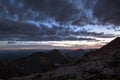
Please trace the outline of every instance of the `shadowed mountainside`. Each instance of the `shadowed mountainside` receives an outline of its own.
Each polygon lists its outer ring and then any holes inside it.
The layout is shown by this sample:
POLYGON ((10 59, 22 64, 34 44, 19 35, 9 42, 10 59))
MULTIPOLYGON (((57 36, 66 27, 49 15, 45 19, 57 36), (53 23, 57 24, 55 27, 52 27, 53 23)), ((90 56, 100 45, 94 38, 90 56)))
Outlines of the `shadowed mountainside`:
POLYGON ((66 58, 67 57, 63 55, 57 50, 52 50, 47 53, 45 53, 39 52, 40 53, 35 53, 27 57, 22 58, 18 59, 12 59, 4 60, 0 60, 0 78, 6 79, 11 77, 18 76, 29 75, 35 73, 45 72, 56 68, 65 64, 67 64, 71 62, 66 58))
POLYGON ((34 74, 34 76, 32 75, 24 77, 13 78, 9 80, 120 80, 120 37, 119 37, 117 38, 101 48, 95 51, 84 56, 84 58, 79 60, 76 64, 76 65, 71 66, 67 66, 61 67, 55 70, 47 72, 47 73, 40 74, 38 73, 39 74, 34 74))

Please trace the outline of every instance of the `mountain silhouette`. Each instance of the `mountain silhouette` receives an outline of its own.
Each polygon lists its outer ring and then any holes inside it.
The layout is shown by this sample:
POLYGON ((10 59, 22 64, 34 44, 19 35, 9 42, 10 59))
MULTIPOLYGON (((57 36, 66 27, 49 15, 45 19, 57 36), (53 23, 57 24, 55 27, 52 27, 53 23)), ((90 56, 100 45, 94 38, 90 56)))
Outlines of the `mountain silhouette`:
POLYGON ((30 75, 31 74, 45 72, 56 68, 65 64, 70 63, 70 62, 66 56, 65 56, 59 52, 60 51, 55 49, 53 50, 52 50, 47 53, 40 52, 34 53, 31 55, 23 58, 17 59, 16 59, 0 60, 0 78, 5 78, 5 79, 16 76, 30 75))
MULTIPOLYGON (((120 80, 120 37, 119 37, 115 39, 101 48, 84 56, 84 58, 83 59, 78 61, 74 66, 67 66, 61 67, 57 69, 43 74, 41 78, 40 73, 39 75, 39 79, 38 77, 36 74, 37 78, 36 79, 35 77, 31 75, 33 77, 31 78, 28 75, 26 79, 30 79, 34 78, 36 80, 120 80)), ((19 80, 21 80, 24 78, 20 78, 19 76, 19 80)), ((12 78, 12 79, 17 80, 16 78, 12 78)))
POLYGON ((2 79, 3 75, 5 77, 9 77, 4 75, 6 74, 6 73, 13 77, 14 78, 8 79, 11 80, 120 80, 120 37, 118 37, 112 41, 99 49, 95 51, 89 53, 85 55, 82 59, 78 60, 76 64, 72 65, 68 65, 62 66, 60 65, 68 64, 70 62, 68 58, 65 54, 61 53, 59 50, 55 49, 50 51, 46 53, 35 53, 27 57, 21 59, 13 60, 6 60, 8 61, 2 60, 0 62, 0 71, 1 69, 0 75, 2 79), (18 74, 19 71, 23 71, 21 73, 26 72, 23 77, 15 77, 21 75, 16 75, 14 74, 18 74), (57 66, 61 66, 62 67, 59 67, 57 66), (56 64, 58 65, 55 65, 56 64), (56 68, 57 67, 59 68, 56 68))

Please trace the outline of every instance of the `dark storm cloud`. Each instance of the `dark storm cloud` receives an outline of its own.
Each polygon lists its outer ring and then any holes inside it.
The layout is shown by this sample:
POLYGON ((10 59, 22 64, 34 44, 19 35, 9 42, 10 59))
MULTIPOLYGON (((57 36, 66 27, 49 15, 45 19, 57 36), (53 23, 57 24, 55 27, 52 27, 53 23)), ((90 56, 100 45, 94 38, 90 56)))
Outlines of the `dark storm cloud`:
POLYGON ((120 17, 120 8, 119 10, 120 5, 120 1, 118 0, 83 0, 0 0, 0 8, 1 13, 0 14, 2 17, 13 18, 15 19, 17 16, 18 20, 32 20, 39 21, 50 18, 54 18, 57 21, 63 24, 69 23, 72 24, 77 25, 94 24, 112 24, 119 25, 120 17), (98 19, 98 23, 97 21, 98 19))
POLYGON ((54 26, 51 28, 47 27, 49 26, 41 25, 40 27, 36 27, 35 25, 29 23, 19 22, 19 23, 14 21, 8 20, 2 20, 4 19, 0 20, 0 40, 16 40, 21 41, 19 40, 30 41, 54 41, 69 40, 97 40, 94 38, 90 38, 81 37, 79 36, 83 36, 97 37, 104 38, 102 37, 106 38, 110 38, 115 36, 114 35, 110 35, 102 33, 90 32, 87 30, 83 30, 85 29, 81 30, 75 31, 70 28, 71 27, 61 26, 54 26))
POLYGON ((119 23, 120 19, 120 0, 98 0, 98 1, 94 9, 94 13, 97 18, 100 18, 98 19, 102 22, 101 23, 105 24, 106 23, 111 23, 116 25, 120 25, 120 21, 119 23))
POLYGON ((93 38, 84 38, 79 36, 86 36, 102 38, 110 38, 115 37, 115 35, 102 33, 92 32, 91 32, 88 30, 80 30, 76 31, 73 29, 72 29, 71 25, 84 26, 82 25, 93 24, 108 24, 119 25, 120 17, 120 8, 119 10, 120 5, 120 1, 118 0, 72 0, 0 0, 0 40, 33 40, 37 41, 38 40, 43 41, 47 41, 52 40, 50 41, 69 40, 96 40, 93 38))
POLYGON ((28 24, 23 22, 17 22, 9 20, 2 20, 4 19, 0 20, 0 33, 1 33, 5 34, 3 33, 7 34, 5 33, 10 34, 8 33, 13 34, 21 34, 19 33, 24 34, 30 34, 28 33, 32 34, 31 33, 37 34, 39 31, 40 30, 36 27, 34 27, 36 26, 32 24, 28 24))
POLYGON ((24 38, 26 39, 28 36, 29 35, 33 35, 38 34, 39 30, 40 29, 34 26, 36 25, 29 24, 22 22, 20 22, 22 23, 9 20, 4 19, 0 20, 0 39, 3 40, 12 40, 10 39, 16 40, 20 40, 21 38, 25 39, 24 38))
POLYGON ((79 12, 79 10, 77 10, 74 6, 73 8, 72 4, 69 4, 67 0, 35 0, 37 1, 33 0, 28 0, 30 1, 24 0, 25 4, 31 8, 36 11, 40 11, 47 15, 47 16, 54 17, 57 21, 64 22, 68 21, 76 17, 73 17, 75 14, 79 12))

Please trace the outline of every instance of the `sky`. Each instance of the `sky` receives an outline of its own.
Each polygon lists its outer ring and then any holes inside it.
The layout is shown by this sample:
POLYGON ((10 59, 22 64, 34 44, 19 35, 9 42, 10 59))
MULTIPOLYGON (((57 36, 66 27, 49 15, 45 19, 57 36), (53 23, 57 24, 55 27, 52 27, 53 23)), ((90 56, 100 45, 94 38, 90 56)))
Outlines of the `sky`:
POLYGON ((60 49, 78 49, 83 48, 81 49, 99 48, 109 42, 115 38, 120 36, 120 0, 69 0, 0 0, 0 50, 7 49, 55 49, 53 48, 60 49))

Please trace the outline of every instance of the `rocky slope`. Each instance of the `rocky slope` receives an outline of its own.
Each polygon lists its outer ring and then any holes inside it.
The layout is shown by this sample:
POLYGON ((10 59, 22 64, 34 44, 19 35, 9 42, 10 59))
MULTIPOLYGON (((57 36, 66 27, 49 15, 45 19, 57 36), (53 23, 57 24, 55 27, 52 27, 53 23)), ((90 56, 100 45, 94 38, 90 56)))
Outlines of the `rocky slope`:
POLYGON ((117 38, 101 48, 96 51, 95 51, 91 53, 90 53, 83 58, 83 59, 78 61, 76 65, 72 66, 61 67, 55 70, 47 72, 48 73, 41 74, 37 74, 34 76, 32 76, 32 75, 20 78, 21 77, 17 78, 13 78, 9 80, 120 80, 120 39, 119 37, 117 38))

